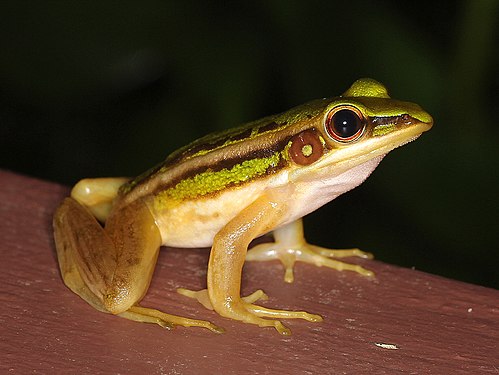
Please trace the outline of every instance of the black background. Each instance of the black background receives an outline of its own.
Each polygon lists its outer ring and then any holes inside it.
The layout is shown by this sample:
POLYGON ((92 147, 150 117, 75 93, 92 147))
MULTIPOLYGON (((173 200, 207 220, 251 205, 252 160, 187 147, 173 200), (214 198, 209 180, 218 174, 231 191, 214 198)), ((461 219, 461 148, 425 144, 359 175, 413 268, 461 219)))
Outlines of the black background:
POLYGON ((435 127, 417 141, 391 153, 366 183, 306 218, 306 234, 311 242, 330 247, 360 247, 384 261, 493 287, 499 287, 498 194, 498 38, 499 2, 494 0, 460 1, 283 1, 227 2, 109 1, 10 1, 0 2, 0 167, 70 185, 84 177, 136 175, 165 158, 171 151, 204 134, 272 114, 313 99, 341 94, 358 77, 371 77, 385 83, 393 97, 418 103, 435 117, 435 127))

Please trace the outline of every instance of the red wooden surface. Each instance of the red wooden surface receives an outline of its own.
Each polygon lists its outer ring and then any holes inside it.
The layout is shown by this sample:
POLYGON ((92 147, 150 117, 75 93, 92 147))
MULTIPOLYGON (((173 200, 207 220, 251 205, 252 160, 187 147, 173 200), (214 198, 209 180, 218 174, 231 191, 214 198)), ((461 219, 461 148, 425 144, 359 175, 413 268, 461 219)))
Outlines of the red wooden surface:
POLYGON ((357 261, 376 272, 376 279, 370 280, 351 273, 342 273, 302 264, 297 264, 294 285, 283 283, 281 266, 277 262, 246 264, 243 280, 244 294, 262 287, 271 298, 264 303, 268 306, 306 310, 324 315, 325 322, 286 321, 294 335, 284 338, 274 331, 227 320, 175 292, 177 287, 204 288, 208 249, 168 249, 161 253, 153 282, 143 304, 173 313, 210 320, 227 329, 221 336, 199 328, 178 328, 170 332, 153 325, 141 324, 98 312, 64 287, 59 274, 52 237, 51 216, 56 206, 69 190, 65 187, 0 170, 0 232, 1 236, 0 291, 0 374, 50 373, 191 374, 281 374, 392 374, 400 372, 414 374, 499 374, 499 292, 375 261, 357 261), (379 348, 376 343, 395 345, 398 349, 379 348))

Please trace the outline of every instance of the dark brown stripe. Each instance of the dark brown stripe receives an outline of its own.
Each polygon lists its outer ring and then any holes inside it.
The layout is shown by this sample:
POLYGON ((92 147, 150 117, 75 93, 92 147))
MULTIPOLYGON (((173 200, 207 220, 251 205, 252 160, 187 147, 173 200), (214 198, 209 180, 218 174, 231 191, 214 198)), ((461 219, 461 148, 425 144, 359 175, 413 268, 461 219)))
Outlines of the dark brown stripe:
POLYGON ((371 120, 371 122, 374 126, 387 125, 398 125, 400 124, 405 125, 409 125, 416 122, 411 116, 407 114, 403 114, 403 115, 398 116, 376 117, 371 120))
POLYGON ((127 183, 123 184, 119 189, 119 194, 126 194, 132 191, 135 187, 144 182, 152 178, 163 166, 163 162, 159 164, 150 169, 136 177, 132 180, 127 183))
MULTIPOLYGON (((265 132, 277 129, 288 124, 286 122, 279 124, 273 121, 262 126, 255 125, 238 129, 231 131, 224 131, 205 136, 178 150, 169 155, 165 161, 142 174, 121 188, 122 193, 130 192, 137 185, 144 182, 153 177, 161 170, 176 165, 198 153, 204 151, 209 151, 224 145, 227 141, 234 142, 243 141, 251 136, 253 129, 258 128, 258 135, 265 132)), ((235 162, 231 161, 217 161, 216 165, 224 165, 219 170, 225 168, 230 168, 242 160, 246 160, 254 157, 251 155, 245 155, 238 158, 235 162)), ((260 151, 256 151, 256 154, 264 153, 264 150, 260 151)), ((194 171, 188 175, 194 175, 198 173, 194 171)), ((189 176, 181 176, 179 179, 187 178, 189 176)), ((266 155, 271 155, 273 152, 269 151, 266 155)), ((208 169, 208 166, 203 169, 208 169)))
MULTIPOLYGON (((288 143, 288 139, 287 138, 277 143, 273 148, 265 148, 258 150, 254 150, 234 158, 219 160, 211 164, 206 164, 185 172, 173 179, 166 185, 161 186, 152 192, 153 194, 157 194, 164 190, 171 188, 178 184, 182 180, 191 178, 208 170, 215 172, 225 169, 229 170, 235 166, 247 160, 268 158, 277 152, 281 152, 288 143)), ((269 168, 264 175, 260 176, 261 177, 274 173, 283 168, 287 165, 287 161, 281 156, 278 165, 272 168, 269 168)))
POLYGON ((287 122, 284 122, 279 124, 274 121, 260 127, 258 127, 258 134, 277 129, 286 125, 287 125, 287 122))
POLYGON ((245 139, 249 138, 253 130, 253 128, 249 128, 245 130, 236 134, 235 134, 229 138, 231 142, 235 142, 244 140, 245 139))
POLYGON ((176 157, 167 159, 165 166, 176 164, 200 152, 213 150, 223 145, 228 142, 237 142, 249 139, 254 129, 258 129, 255 137, 265 132, 277 129, 286 125, 288 123, 286 122, 279 124, 273 121, 262 126, 255 125, 250 127, 239 129, 235 131, 210 135, 202 138, 188 146, 180 153, 176 157))

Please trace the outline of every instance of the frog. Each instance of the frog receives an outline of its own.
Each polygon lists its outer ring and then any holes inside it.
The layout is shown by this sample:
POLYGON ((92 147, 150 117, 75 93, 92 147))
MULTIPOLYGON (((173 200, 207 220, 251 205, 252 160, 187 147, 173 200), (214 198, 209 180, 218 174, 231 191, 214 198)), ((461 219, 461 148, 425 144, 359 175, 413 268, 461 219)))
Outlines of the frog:
POLYGON ((241 279, 244 262, 280 261, 284 269, 284 282, 293 283, 295 263, 301 262, 371 278, 375 274, 361 265, 342 261, 344 257, 372 258, 372 254, 356 249, 330 249, 309 244, 304 237, 303 217, 359 185, 373 172, 386 154, 396 148, 414 140, 433 126, 433 118, 417 104, 390 98, 386 86, 370 78, 357 79, 342 95, 314 100, 281 113, 203 137, 173 152, 161 163, 135 178, 87 178, 78 182, 56 210, 53 220, 55 245, 61 275, 66 286, 97 310, 138 322, 151 323, 170 329, 179 326, 205 328, 217 333, 225 332, 223 328, 209 321, 171 314, 140 305, 148 290, 161 247, 190 248, 211 247, 206 274, 206 288, 200 290, 178 289, 180 295, 192 298, 222 317, 262 327, 271 327, 284 336, 292 332, 282 321, 292 319, 321 322, 322 316, 310 312, 270 308, 256 302, 269 298, 261 288, 246 296, 241 296, 241 279), (267 234, 273 237, 273 241, 260 243, 250 248, 251 241, 267 234))

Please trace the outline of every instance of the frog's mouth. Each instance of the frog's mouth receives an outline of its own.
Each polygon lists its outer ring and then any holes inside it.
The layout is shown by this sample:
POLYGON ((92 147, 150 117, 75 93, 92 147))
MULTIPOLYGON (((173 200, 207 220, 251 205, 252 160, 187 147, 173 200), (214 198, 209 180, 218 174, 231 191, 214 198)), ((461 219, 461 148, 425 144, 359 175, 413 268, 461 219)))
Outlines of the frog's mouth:
POLYGON ((349 145, 345 147, 332 150, 319 160, 309 166, 297 169, 291 173, 290 180, 303 180, 316 179, 322 175, 329 177, 343 173, 374 158, 382 157, 392 150, 415 140, 424 132, 428 130, 432 127, 432 122, 424 122, 415 120, 411 125, 396 129, 390 133, 371 137, 349 145))

